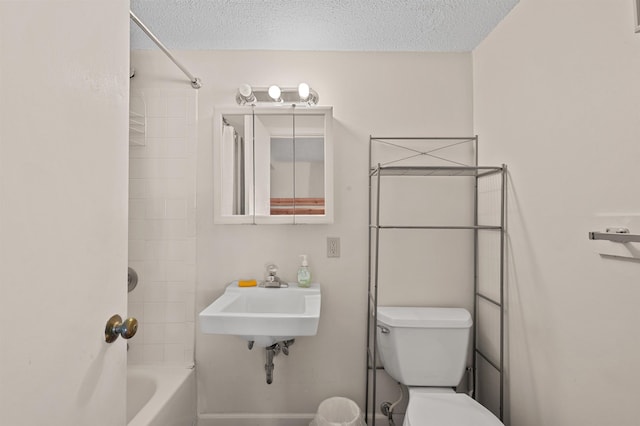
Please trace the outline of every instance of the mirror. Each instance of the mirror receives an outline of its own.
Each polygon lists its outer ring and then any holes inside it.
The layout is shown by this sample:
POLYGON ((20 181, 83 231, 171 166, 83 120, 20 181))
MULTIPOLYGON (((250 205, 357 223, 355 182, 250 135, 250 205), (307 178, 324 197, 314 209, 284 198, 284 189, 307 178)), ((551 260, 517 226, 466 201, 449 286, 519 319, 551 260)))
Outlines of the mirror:
POLYGON ((291 224, 314 223, 331 223, 333 219, 332 152, 330 129, 332 109, 328 107, 301 108, 291 107, 270 108, 256 107, 217 109, 215 123, 214 151, 216 168, 214 175, 216 192, 214 210, 214 223, 272 223, 291 224))

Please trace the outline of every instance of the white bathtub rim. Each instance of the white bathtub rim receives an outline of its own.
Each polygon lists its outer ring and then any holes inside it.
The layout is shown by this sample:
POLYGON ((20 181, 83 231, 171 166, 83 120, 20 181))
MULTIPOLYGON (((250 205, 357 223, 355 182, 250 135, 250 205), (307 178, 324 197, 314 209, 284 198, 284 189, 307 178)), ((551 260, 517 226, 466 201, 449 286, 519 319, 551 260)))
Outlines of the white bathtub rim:
POLYGON ((137 365, 128 365, 127 372, 133 372, 151 376, 156 380, 169 380, 172 382, 170 386, 163 386, 164 383, 156 384, 156 391, 152 397, 127 424, 127 426, 146 426, 153 422, 159 414, 162 407, 168 403, 181 388, 194 371, 194 367, 176 366, 159 366, 137 365))

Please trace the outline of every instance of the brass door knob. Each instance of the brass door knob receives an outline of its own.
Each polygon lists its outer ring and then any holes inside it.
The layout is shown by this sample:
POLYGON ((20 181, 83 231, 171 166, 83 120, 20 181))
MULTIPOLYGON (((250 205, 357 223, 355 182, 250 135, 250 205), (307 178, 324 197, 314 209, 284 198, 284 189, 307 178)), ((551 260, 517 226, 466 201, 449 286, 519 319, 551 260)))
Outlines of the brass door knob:
POLYGON ((120 335, 125 339, 129 339, 135 335, 137 331, 138 325, 137 319, 131 317, 124 320, 118 315, 113 315, 108 321, 105 328, 105 341, 108 343, 113 343, 120 335))

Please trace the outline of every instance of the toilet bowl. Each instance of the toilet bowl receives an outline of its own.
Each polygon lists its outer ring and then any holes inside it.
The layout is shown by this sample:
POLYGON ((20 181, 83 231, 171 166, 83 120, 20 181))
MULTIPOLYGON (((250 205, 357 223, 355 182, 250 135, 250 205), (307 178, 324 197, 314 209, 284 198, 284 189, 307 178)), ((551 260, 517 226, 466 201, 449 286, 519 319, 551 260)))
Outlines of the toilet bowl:
POLYGON ((400 307, 386 307, 378 306, 377 339, 378 351, 382 364, 389 375, 409 388, 409 400, 403 426, 499 426, 503 425, 490 411, 464 393, 457 393, 452 389, 459 384, 465 371, 472 323, 470 312, 460 308, 400 307))

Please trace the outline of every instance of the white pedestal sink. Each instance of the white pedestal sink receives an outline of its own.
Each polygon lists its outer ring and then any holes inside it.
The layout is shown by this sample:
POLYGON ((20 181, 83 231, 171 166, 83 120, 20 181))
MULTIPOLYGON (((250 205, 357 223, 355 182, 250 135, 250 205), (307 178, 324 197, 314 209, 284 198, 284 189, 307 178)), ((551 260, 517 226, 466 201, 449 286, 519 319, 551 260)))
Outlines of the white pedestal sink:
POLYGON ((223 294, 199 314, 201 332, 209 334, 227 334, 236 335, 254 343, 257 347, 268 347, 277 342, 289 340, 299 336, 309 336, 316 335, 320 316, 321 298, 320 284, 314 283, 308 288, 302 288, 292 282, 288 288, 237 287, 239 282, 235 281, 228 285, 223 294))

